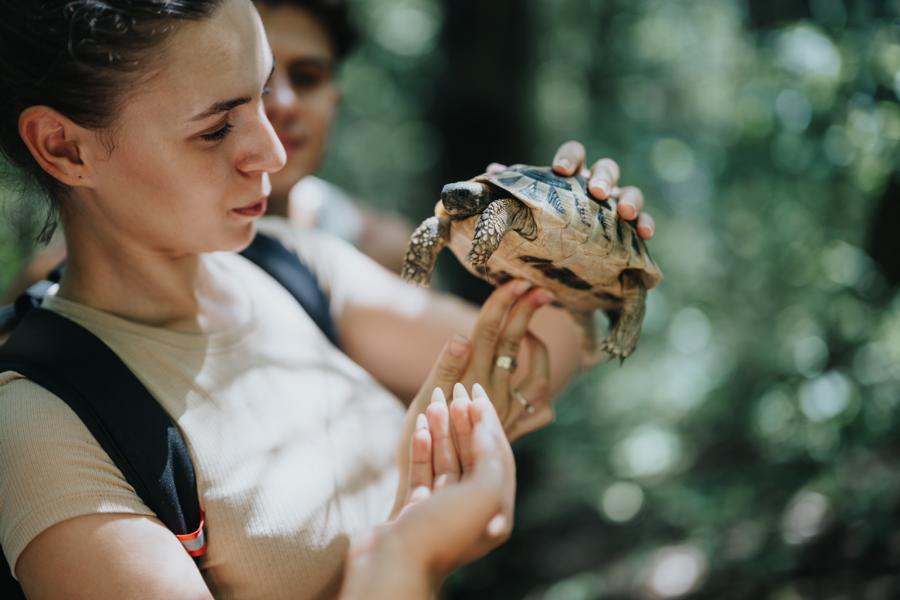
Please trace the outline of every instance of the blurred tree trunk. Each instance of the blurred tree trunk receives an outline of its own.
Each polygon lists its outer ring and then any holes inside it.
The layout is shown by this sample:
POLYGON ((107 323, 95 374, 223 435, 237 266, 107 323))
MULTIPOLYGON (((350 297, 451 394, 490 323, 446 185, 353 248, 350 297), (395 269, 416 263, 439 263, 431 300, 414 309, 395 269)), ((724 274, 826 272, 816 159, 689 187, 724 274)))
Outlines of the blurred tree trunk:
POLYGON ((900 221, 900 173, 895 173, 879 202, 878 208, 874 212, 869 233, 868 252, 878 264, 883 274, 891 286, 900 285, 900 236, 896 231, 900 221))
MULTIPOLYGON (((482 172, 489 162, 522 162, 528 158, 531 139, 525 118, 525 107, 530 75, 533 71, 533 32, 528 3, 521 0, 494 0, 490 2, 471 0, 442 0, 445 17, 440 43, 444 62, 431 111, 431 119, 443 135, 443 155, 435 174, 434 189, 438 191, 443 184, 468 178, 482 172)), ((465 271, 449 253, 443 253, 439 269, 457 293, 473 301, 480 301, 489 290, 465 271)))

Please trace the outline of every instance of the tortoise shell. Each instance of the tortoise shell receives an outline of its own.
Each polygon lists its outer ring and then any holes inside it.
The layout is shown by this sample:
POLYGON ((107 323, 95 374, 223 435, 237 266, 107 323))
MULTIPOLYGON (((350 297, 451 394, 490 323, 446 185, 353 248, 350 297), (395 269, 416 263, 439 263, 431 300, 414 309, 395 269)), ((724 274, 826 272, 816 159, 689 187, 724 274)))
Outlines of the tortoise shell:
POLYGON ((534 239, 526 239, 514 231, 508 231, 485 265, 476 268, 466 260, 472 245, 479 213, 463 218, 455 218, 451 221, 449 246, 461 263, 476 276, 498 285, 512 278, 522 278, 553 291, 559 304, 577 313, 614 308, 622 299, 621 273, 627 269, 639 273, 646 289, 654 288, 661 280, 662 274, 632 222, 621 219, 616 210, 615 199, 599 202, 587 193, 587 181, 583 176, 567 177, 558 175, 549 168, 524 165, 514 165, 502 171, 480 175, 471 180, 489 185, 501 195, 517 199, 531 211, 538 230, 534 239))

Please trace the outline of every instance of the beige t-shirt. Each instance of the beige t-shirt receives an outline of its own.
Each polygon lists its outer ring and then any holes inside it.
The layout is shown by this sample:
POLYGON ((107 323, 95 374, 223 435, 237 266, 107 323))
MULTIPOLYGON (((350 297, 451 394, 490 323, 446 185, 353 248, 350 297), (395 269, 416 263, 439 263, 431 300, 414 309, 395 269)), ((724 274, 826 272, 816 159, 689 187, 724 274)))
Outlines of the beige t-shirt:
MULTIPOLYGON (((200 567, 216 598, 315 598, 331 596, 338 587, 348 536, 385 520, 390 510, 396 489, 394 454, 404 412, 402 405, 357 364, 333 347, 292 296, 254 265, 236 254, 222 253, 209 256, 242 283, 252 300, 252 317, 237 328, 209 335, 180 333, 141 325, 60 298, 48 297, 45 306, 85 326, 112 348, 181 427, 193 458, 210 545, 200 567)), ((152 514, 74 413, 54 395, 14 373, 0 374, 0 542, 11 566, 34 536, 61 520, 92 513, 152 514)), ((341 298, 353 296, 359 270, 372 264, 345 243, 308 230, 294 240, 297 248, 330 294, 335 315, 341 312, 341 298)), ((283 222, 264 225, 284 238, 294 237, 283 222)))

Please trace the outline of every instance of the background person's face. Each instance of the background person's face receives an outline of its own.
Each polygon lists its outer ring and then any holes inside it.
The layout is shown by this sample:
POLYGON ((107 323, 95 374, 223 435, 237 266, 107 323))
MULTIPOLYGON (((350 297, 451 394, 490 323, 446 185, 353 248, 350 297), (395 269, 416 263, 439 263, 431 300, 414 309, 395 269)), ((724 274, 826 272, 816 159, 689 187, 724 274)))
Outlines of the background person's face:
POLYGON ((266 112, 286 150, 287 160, 285 168, 272 176, 273 195, 286 195, 292 185, 318 168, 324 156, 329 132, 336 110, 340 95, 333 79, 335 57, 327 30, 310 12, 288 5, 272 7, 260 2, 258 6, 276 62, 269 94, 266 99, 266 112))
POLYGON ((95 227, 105 226, 157 252, 190 253, 238 248, 251 240, 257 210, 270 190, 269 174, 284 165, 284 151, 264 113, 262 93, 273 63, 263 27, 251 3, 246 0, 227 0, 211 19, 183 25, 166 48, 161 71, 129 95, 114 127, 115 149, 106 155, 99 140, 95 144, 97 166, 92 202, 81 203, 95 227), (210 107, 227 101, 234 107, 209 113, 210 107))

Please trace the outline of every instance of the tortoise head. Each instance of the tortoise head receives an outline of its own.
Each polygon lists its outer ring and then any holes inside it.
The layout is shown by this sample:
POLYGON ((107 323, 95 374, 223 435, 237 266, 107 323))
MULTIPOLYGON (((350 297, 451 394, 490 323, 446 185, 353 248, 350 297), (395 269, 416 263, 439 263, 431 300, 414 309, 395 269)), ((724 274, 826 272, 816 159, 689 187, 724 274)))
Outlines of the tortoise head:
POLYGON ((467 217, 482 212, 492 200, 491 188, 485 184, 478 182, 467 181, 447 184, 443 188, 441 194, 441 201, 448 214, 455 217, 467 217))

